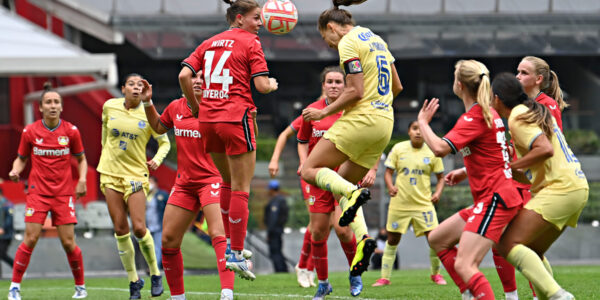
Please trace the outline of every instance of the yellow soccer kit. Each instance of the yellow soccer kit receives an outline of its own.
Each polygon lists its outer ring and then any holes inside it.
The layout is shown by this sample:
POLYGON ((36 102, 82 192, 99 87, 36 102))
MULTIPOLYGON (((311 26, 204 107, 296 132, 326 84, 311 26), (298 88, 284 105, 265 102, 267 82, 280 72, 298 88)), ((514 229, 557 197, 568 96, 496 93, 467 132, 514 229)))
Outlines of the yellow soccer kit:
MULTIPOLYGON (((524 207, 540 213, 548 221, 554 224, 560 229, 566 225, 575 226, 577 219, 587 200, 588 184, 579 162, 573 154, 556 122, 553 117, 553 133, 550 141, 554 150, 554 155, 543 162, 530 167, 525 173, 532 183, 531 190, 533 197, 524 207)), ((543 132, 540 127, 535 124, 527 124, 517 120, 518 116, 528 112, 528 108, 524 105, 518 105, 513 108, 508 120, 510 132, 515 144, 518 157, 521 157, 528 153, 533 143, 543 132)))
POLYGON ((343 114, 323 137, 334 143, 338 149, 348 156, 350 160, 368 169, 373 166, 387 145, 391 136, 393 124, 393 112, 392 103, 393 99, 392 86, 392 71, 391 67, 395 60, 389 51, 386 42, 367 28, 356 26, 341 39, 338 45, 340 64, 347 74, 363 73, 364 85, 364 95, 354 106, 346 107, 343 114))
POLYGON ((410 223, 412 223, 416 236, 420 236, 438 226, 438 222, 436 212, 431 200, 431 182, 430 177, 432 173, 438 174, 444 171, 443 163, 441 158, 435 156, 425 143, 420 149, 412 147, 411 141, 405 141, 396 144, 390 152, 385 162, 385 166, 396 171, 396 175, 395 185, 398 189, 398 193, 390 201, 388 212, 388 221, 386 227, 387 231, 398 232, 404 235, 410 223))
POLYGON ((114 98, 104 103, 102 117, 102 144, 103 148, 97 170, 101 175, 101 188, 103 192, 105 187, 113 188, 127 196, 132 193, 143 189, 147 192, 147 184, 149 173, 146 161, 146 147, 151 135, 157 140, 159 145, 158 151, 152 159, 158 164, 162 163, 170 148, 170 143, 166 134, 160 135, 153 131, 147 120, 142 102, 137 108, 126 109, 124 105, 125 98, 114 98))

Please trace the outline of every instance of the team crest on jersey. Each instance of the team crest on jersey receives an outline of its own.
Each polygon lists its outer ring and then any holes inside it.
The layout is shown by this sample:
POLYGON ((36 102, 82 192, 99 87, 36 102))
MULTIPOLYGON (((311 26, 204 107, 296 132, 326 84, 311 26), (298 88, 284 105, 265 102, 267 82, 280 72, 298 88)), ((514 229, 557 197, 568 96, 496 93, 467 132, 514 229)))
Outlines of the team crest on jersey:
POLYGON ((310 205, 314 205, 314 204, 316 200, 317 199, 313 196, 310 196, 308 199, 308 204, 310 205))
POLYGON ((394 230, 398 229, 399 225, 397 222, 393 222, 391 225, 391 226, 394 230))
POLYGON ((36 144, 42 144, 43 142, 43 138, 38 138, 40 139, 36 138, 35 141, 36 139, 36 144))
POLYGON ((430 162, 430 158, 426 157, 423 159, 423 161, 425 164, 429 164, 430 162))
POLYGON ((29 207, 27 209, 26 207, 26 211, 25 216, 29 217, 33 215, 35 211, 33 208, 29 207))
POLYGON ((214 183, 210 185, 212 186, 211 187, 214 189, 218 189, 220 187, 220 183, 214 183))
POLYGON ((119 137, 120 133, 118 129, 114 128, 111 131, 112 136, 115 137, 119 137))
POLYGON ((124 141, 119 141, 119 148, 122 150, 127 150, 127 143, 124 141))
POLYGON ((140 129, 144 129, 146 126, 146 122, 144 120, 140 120, 138 124, 138 126, 140 129))
POLYGON ((58 139, 58 143, 63 146, 68 145, 69 141, 69 138, 66 136, 59 136, 58 139))

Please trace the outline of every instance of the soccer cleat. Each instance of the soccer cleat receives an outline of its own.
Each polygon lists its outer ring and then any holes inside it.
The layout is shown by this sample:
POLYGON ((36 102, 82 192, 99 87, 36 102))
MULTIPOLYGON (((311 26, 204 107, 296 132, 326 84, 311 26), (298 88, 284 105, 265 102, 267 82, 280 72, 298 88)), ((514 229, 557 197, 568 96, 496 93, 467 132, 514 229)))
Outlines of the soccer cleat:
POLYGON ((550 297, 549 296, 549 300, 574 300, 575 298, 572 294, 563 289, 560 289, 559 291, 554 294, 550 297))
POLYGON ((371 285, 374 287, 389 285, 391 284, 390 280, 384 278, 380 278, 373 284, 371 285))
POLYGON ((238 274, 241 278, 249 280, 253 280, 256 278, 254 274, 250 271, 248 267, 247 260, 243 258, 239 260, 237 259, 236 259, 235 255, 233 255, 227 260, 226 264, 226 268, 233 271, 238 274))
POLYGON ((144 284, 144 280, 140 278, 138 281, 134 282, 130 282, 130 298, 128 299, 141 299, 141 289, 143 288, 144 284))
POLYGON ((297 276, 297 281, 301 287, 306 288, 310 287, 309 276, 308 272, 306 269, 302 269, 298 267, 298 263, 295 267, 296 274, 297 276))
POLYGON ((321 300, 325 299, 325 296, 330 294, 333 290, 331 284, 328 282, 324 283, 319 283, 317 291, 314 297, 313 296, 313 300, 321 300))
POLYGON ((75 286, 75 292, 72 298, 77 299, 82 299, 87 297, 88 295, 85 287, 81 286, 75 286))
POLYGON ((447 283, 441 274, 437 274, 435 275, 431 275, 431 280, 438 285, 446 285, 447 283))
POLYGON ((372 238, 365 235, 362 240, 358 243, 355 255, 351 265, 350 272, 350 276, 359 276, 368 269, 369 264, 371 256, 376 248, 376 243, 372 238))
POLYGON ((162 276, 160 275, 152 275, 151 278, 151 295, 152 297, 156 297, 162 295, 164 291, 162 280, 162 276))
MULTIPOLYGON (((245 259, 249 259, 252 257, 253 253, 249 250, 243 249, 242 251, 242 255, 245 259)), ((230 244, 227 244, 227 246, 225 254, 225 259, 228 260, 231 256, 231 249, 230 244)))
POLYGON ((185 294, 182 295, 172 296, 166 300, 186 300, 185 294))
POLYGON ((362 279, 361 276, 349 276, 350 286, 350 294, 355 297, 359 295, 362 291, 363 287, 362 279))
POLYGON ((354 191, 353 191, 351 196, 348 200, 347 205, 343 211, 338 222, 340 226, 348 226, 354 219, 359 208, 364 204, 370 199, 370 191, 366 188, 360 188, 354 191))
POLYGON ((20 291, 21 290, 17 287, 13 287, 13 288, 9 290, 8 296, 8 300, 21 300, 20 291))
POLYGON ((462 300, 473 300, 474 298, 469 290, 467 290, 461 294, 462 298, 462 300))
POLYGON ((233 295, 233 291, 230 289, 223 289, 221 292, 220 300, 232 300, 234 299, 233 295))
POLYGON ((315 283, 315 272, 313 271, 309 271, 307 270, 308 277, 308 281, 311 287, 316 287, 317 285, 315 283))

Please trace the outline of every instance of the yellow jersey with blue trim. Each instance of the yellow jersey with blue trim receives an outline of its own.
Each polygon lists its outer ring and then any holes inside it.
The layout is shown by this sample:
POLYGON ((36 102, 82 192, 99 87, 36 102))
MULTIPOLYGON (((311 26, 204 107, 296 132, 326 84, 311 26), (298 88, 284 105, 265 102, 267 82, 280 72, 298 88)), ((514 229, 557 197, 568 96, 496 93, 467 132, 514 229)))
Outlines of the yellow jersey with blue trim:
MULTIPOLYGON (((556 119, 552 116, 553 124, 553 131, 550 141, 554 151, 554 155, 543 162, 536 164, 525 170, 525 174, 531 182, 531 192, 535 194, 544 189, 550 189, 557 192, 567 192, 584 188, 589 188, 586 178, 582 170, 579 162, 571 150, 557 124, 556 119)), ((531 150, 531 146, 538 137, 544 134, 541 128, 536 124, 527 124, 521 121, 517 120, 518 116, 527 113, 529 110, 527 106, 520 104, 513 108, 508 120, 509 128, 519 158, 524 156, 531 150)))
POLYGON ((122 98, 115 98, 107 101, 103 104, 102 121, 102 151, 99 163, 97 169, 99 173, 117 177, 140 178, 148 178, 149 174, 146 157, 146 146, 151 136, 157 140, 159 147, 156 155, 151 159, 160 165, 170 149, 170 143, 166 134, 158 134, 151 127, 147 120, 143 105, 141 102, 137 107, 126 109, 124 105, 126 99, 122 98))
POLYGON ((435 156, 428 146, 425 144, 420 148, 414 148, 409 140, 401 142, 396 144, 389 153, 385 163, 386 168, 392 169, 396 171, 396 176, 395 185, 398 189, 398 193, 391 199, 389 206, 389 210, 415 211, 430 207, 433 205, 431 201, 431 174, 438 174, 444 172, 444 166, 441 158, 435 156))
POLYGON ((356 26, 342 37, 338 45, 338 49, 340 58, 340 64, 345 73, 350 74, 363 73, 364 83, 364 91, 363 98, 358 101, 355 105, 345 108, 344 115, 358 115, 365 114, 382 116, 393 120, 393 111, 392 104, 393 100, 392 85, 392 65, 395 60, 389 50, 386 42, 379 36, 373 33, 370 29, 364 27, 356 26))

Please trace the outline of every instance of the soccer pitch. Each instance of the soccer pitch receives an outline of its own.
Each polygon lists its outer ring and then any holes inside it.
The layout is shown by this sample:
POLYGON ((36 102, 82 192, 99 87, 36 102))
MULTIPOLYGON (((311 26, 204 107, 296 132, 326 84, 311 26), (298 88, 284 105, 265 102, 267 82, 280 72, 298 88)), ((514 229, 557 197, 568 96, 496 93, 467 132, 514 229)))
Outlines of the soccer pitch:
MULTIPOLYGON (((391 279, 393 285, 375 288, 370 286, 379 276, 379 271, 370 271, 363 274, 363 280, 365 288, 360 296, 356 298, 350 297, 347 273, 330 273, 330 280, 333 286, 333 293, 325 299, 461 299, 458 291, 447 274, 443 273, 449 284, 445 286, 437 286, 429 280, 429 270, 394 270, 391 279)), ((256 281, 250 282, 236 278, 235 299, 311 299, 317 288, 303 289, 297 285, 294 272, 286 274, 258 275, 256 281)), ((553 271, 560 285, 575 295, 579 299, 600 299, 600 288, 598 284, 600 277, 600 266, 556 266, 553 271)), ((70 299, 74 291, 72 279, 24 279, 21 290, 23 299, 38 299, 42 300, 61 299, 70 299)), ((124 275, 120 278, 92 278, 85 280, 90 300, 127 299, 129 295, 127 279, 124 275)), ((187 294, 187 299, 219 299, 220 291, 218 275, 209 275, 185 276, 185 283, 187 294)), ((496 299, 504 299, 502 288, 494 268, 482 270, 491 283, 496 295, 496 299)), ((520 299, 532 299, 531 291, 525 278, 517 272, 517 280, 520 299)), ((142 299, 150 299, 149 284, 149 279, 142 277, 147 281, 142 293, 142 299)), ((154 299, 167 299, 169 295, 168 290, 162 296, 154 299)), ((8 292, 8 281, 4 286, 8 292)), ((165 289, 168 289, 166 282, 164 281, 165 289)))

